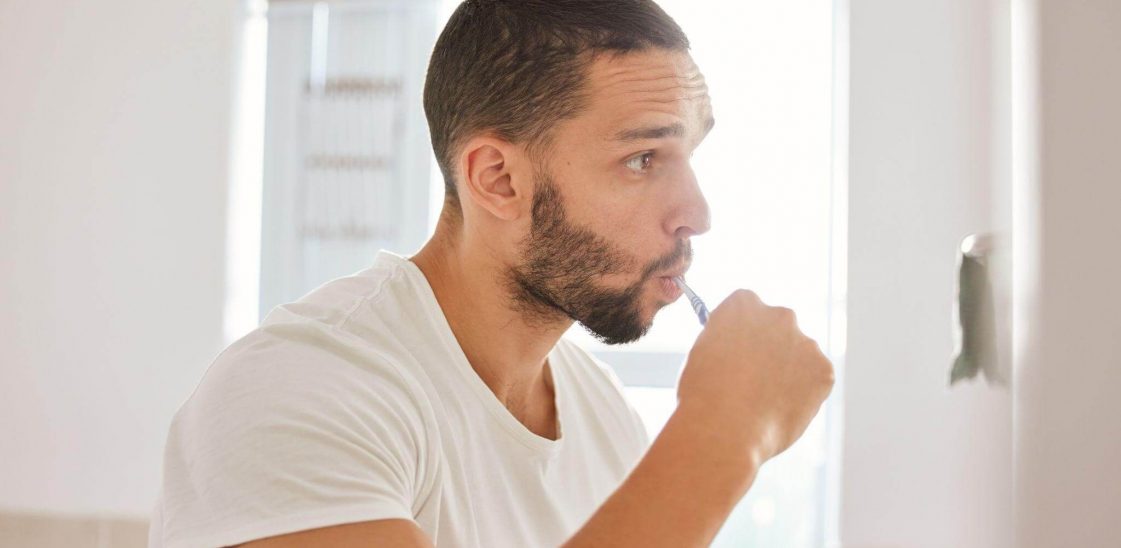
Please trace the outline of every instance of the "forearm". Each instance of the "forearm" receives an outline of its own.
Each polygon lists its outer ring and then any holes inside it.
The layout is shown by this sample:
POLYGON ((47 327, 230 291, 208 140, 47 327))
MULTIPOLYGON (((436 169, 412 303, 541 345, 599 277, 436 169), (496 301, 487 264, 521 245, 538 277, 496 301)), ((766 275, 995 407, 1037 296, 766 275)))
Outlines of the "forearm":
POLYGON ((570 548, 607 546, 676 547, 708 546, 734 507, 747 491, 754 479, 762 460, 742 440, 732 439, 716 425, 707 424, 696 415, 678 408, 631 474, 590 519, 563 547, 570 548))

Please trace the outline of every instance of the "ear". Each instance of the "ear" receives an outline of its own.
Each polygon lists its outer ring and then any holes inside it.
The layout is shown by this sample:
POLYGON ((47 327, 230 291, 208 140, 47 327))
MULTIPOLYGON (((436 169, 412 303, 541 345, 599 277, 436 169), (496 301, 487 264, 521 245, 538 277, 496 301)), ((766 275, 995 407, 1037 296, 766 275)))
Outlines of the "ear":
POLYGON ((504 140, 491 136, 481 136, 470 139, 463 148, 460 159, 462 177, 461 194, 466 194, 472 202, 499 219, 508 221, 515 220, 523 213, 525 200, 529 195, 516 168, 521 157, 518 147, 504 140))

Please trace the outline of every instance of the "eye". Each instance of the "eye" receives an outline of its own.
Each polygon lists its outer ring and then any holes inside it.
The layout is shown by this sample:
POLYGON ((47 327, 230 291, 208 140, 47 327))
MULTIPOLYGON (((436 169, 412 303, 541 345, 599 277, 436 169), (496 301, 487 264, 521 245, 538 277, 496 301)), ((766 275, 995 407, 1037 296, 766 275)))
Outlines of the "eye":
POLYGON ((626 167, 636 172, 641 173, 645 172, 649 168, 654 156, 654 152, 645 152, 630 159, 625 163, 626 167))

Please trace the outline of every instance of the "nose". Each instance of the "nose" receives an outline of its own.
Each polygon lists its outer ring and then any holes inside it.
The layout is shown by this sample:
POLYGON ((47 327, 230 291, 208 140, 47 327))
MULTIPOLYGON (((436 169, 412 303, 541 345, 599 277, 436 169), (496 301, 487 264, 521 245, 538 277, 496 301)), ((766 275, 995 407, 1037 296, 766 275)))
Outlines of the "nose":
POLYGON ((666 228, 668 233, 678 240, 684 240, 690 237, 706 233, 710 228, 710 211, 691 166, 685 170, 679 186, 680 190, 670 203, 674 206, 671 214, 668 218, 666 228))

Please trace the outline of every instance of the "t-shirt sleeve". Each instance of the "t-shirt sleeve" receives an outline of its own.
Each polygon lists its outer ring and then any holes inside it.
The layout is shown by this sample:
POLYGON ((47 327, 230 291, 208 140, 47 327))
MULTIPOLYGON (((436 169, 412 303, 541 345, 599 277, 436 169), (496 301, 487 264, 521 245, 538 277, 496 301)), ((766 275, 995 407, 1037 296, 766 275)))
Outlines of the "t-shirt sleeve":
POLYGON ((378 356, 355 351, 330 351, 330 337, 307 330, 287 334, 282 326, 273 331, 257 331, 231 346, 208 370, 203 380, 173 421, 165 453, 162 498, 164 547, 226 546, 296 531, 354 522, 383 519, 413 519, 415 502, 423 498, 431 465, 422 408, 416 391, 393 365, 378 356))

